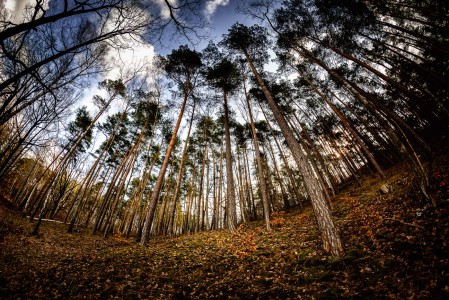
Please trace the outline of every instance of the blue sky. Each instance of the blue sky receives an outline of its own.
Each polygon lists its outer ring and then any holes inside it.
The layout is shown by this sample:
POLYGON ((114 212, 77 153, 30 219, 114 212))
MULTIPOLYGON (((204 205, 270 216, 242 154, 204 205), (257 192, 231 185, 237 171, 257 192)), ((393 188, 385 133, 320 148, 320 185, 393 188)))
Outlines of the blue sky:
POLYGON ((255 23, 249 16, 244 15, 237 11, 237 7, 242 4, 242 0, 206 0, 204 4, 204 8, 201 16, 210 21, 207 27, 199 31, 199 34, 203 35, 207 35, 207 37, 198 41, 195 45, 191 45, 186 39, 180 38, 172 41, 169 33, 167 37, 166 35, 165 47, 155 44, 156 51, 162 55, 166 55, 170 53, 173 48, 176 48, 180 45, 188 44, 190 47, 194 47, 198 52, 205 48, 210 40, 217 42, 221 41, 223 34, 226 34, 232 25, 237 22, 248 25, 255 23))
MULTIPOLYGON (((105 79, 115 79, 122 78, 125 82, 129 74, 135 74, 136 70, 141 70, 142 74, 139 73, 138 77, 147 78, 150 82, 152 77, 151 62, 155 54, 166 55, 179 46, 186 44, 198 51, 202 51, 207 45, 210 40, 217 42, 221 41, 223 36, 234 23, 238 22, 247 25, 252 25, 255 21, 248 16, 244 15, 237 11, 237 7, 245 2, 241 0, 204 0, 203 11, 199 12, 201 16, 210 21, 208 27, 203 29, 199 34, 207 34, 208 38, 202 39, 195 45, 189 44, 187 40, 180 38, 172 41, 164 48, 146 42, 137 36, 129 39, 129 47, 116 49, 111 49, 106 60, 110 65, 109 71, 91 80, 91 87, 84 89, 84 97, 78 102, 79 106, 86 105, 91 112, 95 112, 98 109, 91 103, 92 96, 98 94, 102 96, 103 92, 97 88, 97 83, 105 79)), ((11 14, 14 21, 20 23, 23 19, 23 13, 27 4, 33 4, 35 0, 0 0, 4 3, 11 14)), ((164 16, 164 0, 144 0, 151 1, 161 8, 161 16, 164 16)), ((108 113, 112 113, 120 109, 121 103, 115 103, 108 113)), ((48 4, 59 0, 48 0, 43 3, 48 4)), ((176 3, 179 0, 168 0, 172 3, 176 3)), ((168 36, 163 38, 170 38, 169 33, 168 36)), ((173 111, 174 115, 178 112, 173 111)))
MULTIPOLYGON (((107 61, 111 63, 110 71, 101 78, 97 78, 93 81, 101 81, 106 78, 113 79, 126 77, 126 73, 132 73, 137 69, 143 69, 151 65, 152 58, 155 54, 166 55, 179 46, 186 44, 190 47, 200 51, 205 48, 210 40, 217 42, 221 41, 223 36, 234 23, 239 22, 250 26, 254 21, 248 16, 242 14, 237 11, 237 7, 245 2, 238 0, 204 0, 203 5, 203 9, 198 15, 210 21, 209 26, 201 30, 200 34, 207 34, 208 38, 201 39, 196 45, 189 44, 186 39, 179 38, 166 43, 166 47, 162 48, 160 45, 147 43, 142 40, 139 43, 139 38, 129 39, 130 45, 127 49, 119 49, 119 52, 112 49, 108 55, 107 61)), ((33 4, 35 0, 3 0, 16 22, 22 21, 23 12, 26 5, 33 4)), ((160 15, 168 17, 164 0, 146 0, 151 2, 161 9, 160 15)), ((91 88, 86 90, 85 96, 88 100, 94 94, 98 93, 97 84, 92 84, 91 88)), ((168 0, 175 5, 180 0, 168 0)), ((170 39, 170 35, 167 31, 165 39, 170 39)), ((52 1, 61 1, 59 0, 48 0, 47 4, 52 1)))
POLYGON ((235 22, 239 22, 245 24, 251 24, 252 20, 247 16, 243 15, 236 11, 238 5, 243 2, 239 0, 230 0, 226 6, 219 6, 215 12, 210 18, 211 22, 210 27, 211 35, 221 41, 222 34, 226 34, 228 30, 235 22))
MULTIPOLYGON (((238 22, 249 25, 255 22, 249 17, 238 12, 237 7, 245 2, 240 0, 204 0, 202 11, 197 15, 209 21, 209 27, 200 30, 199 34, 206 34, 208 38, 204 38, 198 41, 192 41, 198 43, 195 45, 189 44, 188 40, 179 37, 174 40, 171 40, 172 35, 167 30, 164 40, 164 46, 146 43, 146 45, 131 45, 132 51, 124 51, 119 55, 114 55, 114 61, 123 61, 124 64, 133 64, 128 60, 140 60, 145 56, 153 56, 155 52, 161 55, 166 55, 171 53, 172 49, 176 48, 180 45, 186 44, 198 51, 200 51, 207 46, 209 40, 213 40, 217 42, 222 39, 222 35, 227 33, 229 28, 235 23, 238 22)), ((35 0, 2 0, 10 11, 16 22, 20 22, 26 5, 33 4, 35 0)), ((144 0, 155 4, 154 8, 161 8, 160 13, 162 17, 170 17, 164 0, 144 0)), ((175 6, 180 0, 168 0, 175 6)), ((60 0, 48 0, 43 2, 48 8, 47 3, 60 0)))

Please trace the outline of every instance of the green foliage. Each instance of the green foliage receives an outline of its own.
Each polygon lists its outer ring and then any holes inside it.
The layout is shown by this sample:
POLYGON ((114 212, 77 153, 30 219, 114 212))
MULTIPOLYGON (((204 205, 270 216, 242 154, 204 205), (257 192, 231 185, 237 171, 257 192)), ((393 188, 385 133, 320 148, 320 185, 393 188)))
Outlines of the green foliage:
POLYGON ((121 79, 117 80, 112 80, 108 79, 99 83, 99 87, 100 89, 104 89, 109 93, 112 95, 117 94, 123 97, 125 97, 126 93, 126 89, 125 85, 121 79))
POLYGON ((239 23, 235 23, 228 31, 228 34, 224 36, 224 38, 220 44, 225 47, 238 53, 242 54, 242 51, 248 53, 254 61, 254 62, 262 64, 268 60, 267 48, 270 44, 270 43, 267 37, 268 35, 267 29, 263 27, 258 25, 254 25, 249 27, 239 23))
POLYGON ((247 143, 252 137, 251 132, 251 128, 249 123, 243 124, 237 123, 233 123, 233 132, 236 142, 237 147, 241 149, 246 149, 247 145, 247 143))
POLYGON ((79 144, 78 144, 76 152, 73 156, 75 160, 80 153, 84 153, 90 145, 92 140, 93 131, 90 127, 92 123, 92 119, 88 111, 86 106, 82 106, 77 110, 75 120, 68 124, 68 134, 69 134, 68 138, 69 142, 65 147, 67 150, 71 148, 84 133, 84 136, 79 144))
POLYGON ((230 92, 236 89, 240 84, 241 80, 239 71, 236 65, 227 59, 225 58, 220 61, 207 69, 206 78, 210 83, 214 87, 221 89, 226 93, 230 92))
POLYGON ((278 44, 282 47, 290 47, 292 43, 299 43, 306 45, 310 38, 317 38, 337 46, 343 49, 348 49, 353 46, 357 45, 356 33, 364 33, 371 32, 376 29, 376 20, 372 11, 370 11, 364 2, 359 0, 346 0, 337 2, 328 0, 316 0, 312 1, 294 0, 284 1, 284 6, 276 11, 274 17, 277 29, 280 33, 278 40, 278 44))
POLYGON ((193 50, 189 49, 187 45, 182 45, 177 49, 172 51, 163 61, 164 69, 170 77, 174 79, 183 89, 187 87, 187 84, 189 84, 195 74, 202 66, 201 55, 197 52, 193 50))
POLYGON ((131 115, 131 123, 133 127, 138 133, 145 125, 147 129, 146 132, 146 137, 151 135, 153 126, 156 126, 158 122, 162 117, 161 106, 159 102, 159 96, 154 92, 146 92, 142 90, 137 90, 130 96, 132 97, 131 104, 132 111, 130 115, 131 115))
POLYGON ((108 154, 107 162, 113 164, 117 164, 120 158, 131 146, 131 141, 129 136, 130 122, 129 118, 129 114, 125 112, 120 112, 113 115, 107 116, 106 121, 99 125, 99 129, 104 133, 107 138, 100 146, 96 153, 99 153, 105 148, 108 154))

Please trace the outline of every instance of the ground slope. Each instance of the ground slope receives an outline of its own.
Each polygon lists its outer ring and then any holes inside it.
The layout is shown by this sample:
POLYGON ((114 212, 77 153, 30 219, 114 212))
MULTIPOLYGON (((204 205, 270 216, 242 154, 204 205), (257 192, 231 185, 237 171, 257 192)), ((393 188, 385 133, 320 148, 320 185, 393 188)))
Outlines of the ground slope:
MULTIPOLYGON (((349 187, 333 199, 333 210, 345 245, 346 255, 340 259, 333 259, 322 252, 319 233, 310 208, 275 214, 273 222, 274 231, 266 233, 261 222, 242 224, 234 234, 223 231, 214 231, 173 238, 154 238, 147 248, 120 237, 104 238, 90 235, 86 229, 79 229, 73 234, 66 234, 63 224, 44 222, 39 237, 28 236, 32 226, 11 207, 0 205, 0 299, 36 298, 95 299, 102 298, 151 299, 216 298, 249 299, 331 299, 335 298, 360 299, 449 299, 449 257, 448 253, 449 223, 449 207, 444 205, 436 209, 425 203, 414 190, 408 173, 399 166, 390 170, 387 182, 394 191, 383 195, 379 194, 380 179, 365 178, 362 187, 355 185, 349 187)), ((439 160, 433 174, 434 195, 441 200, 448 200, 449 166, 446 160, 439 160)))

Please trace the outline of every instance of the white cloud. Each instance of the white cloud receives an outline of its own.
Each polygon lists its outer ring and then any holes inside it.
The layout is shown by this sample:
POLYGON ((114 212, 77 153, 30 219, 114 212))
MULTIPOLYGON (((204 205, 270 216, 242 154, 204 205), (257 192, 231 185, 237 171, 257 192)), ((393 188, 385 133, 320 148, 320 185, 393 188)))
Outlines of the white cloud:
POLYGON ((15 6, 16 5, 15 0, 6 0, 4 4, 5 8, 10 11, 14 10, 15 6))
MULTIPOLYGON (((102 97, 107 97, 107 93, 99 88, 97 83, 107 79, 114 80, 122 79, 125 83, 132 78, 139 78, 141 82, 145 82, 148 86, 152 85, 154 79, 153 60, 155 53, 154 48, 152 45, 145 43, 140 40, 130 39, 122 39, 122 43, 126 42, 128 46, 127 48, 111 48, 106 59, 109 69, 107 73, 92 80, 90 87, 84 90, 84 93, 83 97, 79 103, 79 107, 85 105, 92 114, 99 110, 94 104, 92 100, 94 95, 98 95, 102 97)), ((115 113, 123 110, 124 102, 120 100, 115 100, 111 105, 107 113, 100 118, 99 122, 103 122, 107 115, 115 113)))
POLYGON ((123 48, 111 49, 108 55, 108 59, 111 68, 105 77, 108 79, 116 79, 121 78, 125 81, 134 75, 142 78, 149 77, 151 70, 153 60, 155 53, 153 46, 142 41, 136 37, 133 38, 129 38, 121 42, 126 42, 127 47, 123 48))
MULTIPOLYGON (((13 22, 22 22, 25 15, 25 8, 28 6, 32 6, 36 3, 32 0, 6 0, 4 5, 7 10, 9 10, 12 17, 13 22)), ((43 6, 42 4, 44 10, 48 9, 48 1, 44 1, 43 6)))
MULTIPOLYGON (((168 19, 171 17, 169 8, 165 2, 164 0, 152 0, 159 6, 160 10, 161 17, 164 19, 168 19)), ((176 0, 168 0, 171 6, 175 7, 178 5, 178 1, 176 0)))
MULTIPOLYGON (((135 32, 134 34, 126 35, 120 35, 113 38, 109 43, 109 44, 114 46, 111 47, 107 57, 107 61, 109 69, 106 75, 106 79, 111 79, 115 80, 121 78, 124 82, 133 77, 139 77, 145 79, 151 71, 152 64, 155 53, 153 46, 143 41, 139 33, 143 32, 135 32)), ((107 22, 105 27, 109 30, 115 30, 116 24, 122 24, 122 28, 127 26, 127 24, 123 24, 122 16, 114 12, 111 17, 107 22)), ((144 19, 150 17, 143 10, 134 16, 134 18, 144 19)), ((126 22, 130 22, 133 27, 136 20, 126 20, 126 22)))
POLYGON ((229 4, 229 0, 211 0, 206 3, 204 12, 206 17, 207 18, 209 19, 215 12, 219 6, 225 6, 229 4))

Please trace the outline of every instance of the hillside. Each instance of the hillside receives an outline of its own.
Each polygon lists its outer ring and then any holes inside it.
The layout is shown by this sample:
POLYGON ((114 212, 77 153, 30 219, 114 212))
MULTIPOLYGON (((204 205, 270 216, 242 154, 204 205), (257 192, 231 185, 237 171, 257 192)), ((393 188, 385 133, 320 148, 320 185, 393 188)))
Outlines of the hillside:
MULTIPOLYGON (((310 207, 303 212, 296 209, 275 214, 273 220, 274 229, 268 233, 263 231, 261 222, 243 223, 236 232, 214 231, 172 238, 152 238, 150 246, 144 247, 118 236, 107 239, 91 235, 86 229, 78 228, 74 234, 66 234, 64 225, 53 222, 44 222, 40 234, 36 237, 27 235, 33 226, 11 207, 2 202, 0 214, 0 299, 37 298, 63 298, 80 299, 117 298, 134 299, 138 298, 175 299, 192 298, 273 299, 329 299, 336 298, 359 299, 449 299, 449 256, 447 243, 449 236, 449 205, 436 209, 423 202, 413 189, 410 176, 401 165, 389 170, 387 183, 392 187, 392 192, 382 195, 378 192, 382 182, 371 177, 364 178, 362 187, 352 184, 333 199, 333 211, 345 245, 346 255, 340 259, 332 259, 322 252, 317 227, 310 207)), ((448 200, 449 164, 447 159, 439 159, 433 171, 434 195, 443 200, 448 200)))

